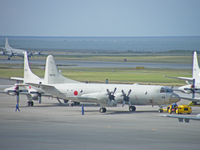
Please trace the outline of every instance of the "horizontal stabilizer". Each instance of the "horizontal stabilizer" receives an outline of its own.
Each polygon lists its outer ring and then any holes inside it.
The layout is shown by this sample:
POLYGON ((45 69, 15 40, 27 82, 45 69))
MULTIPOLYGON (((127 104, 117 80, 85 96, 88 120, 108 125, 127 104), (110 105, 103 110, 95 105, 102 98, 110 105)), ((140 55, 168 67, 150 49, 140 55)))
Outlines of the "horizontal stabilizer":
POLYGON ((22 81, 23 83, 24 79, 25 78, 16 77, 12 77, 10 78, 11 80, 22 81))

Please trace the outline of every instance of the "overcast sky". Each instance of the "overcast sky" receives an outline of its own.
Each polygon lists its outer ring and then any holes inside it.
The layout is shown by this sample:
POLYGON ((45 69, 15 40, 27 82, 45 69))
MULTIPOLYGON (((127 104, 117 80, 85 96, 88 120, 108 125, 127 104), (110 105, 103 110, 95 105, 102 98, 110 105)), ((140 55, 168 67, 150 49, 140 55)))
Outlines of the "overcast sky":
POLYGON ((14 35, 37 36, 175 36, 200 35, 200 0, 0 0, 0 35, 14 35))

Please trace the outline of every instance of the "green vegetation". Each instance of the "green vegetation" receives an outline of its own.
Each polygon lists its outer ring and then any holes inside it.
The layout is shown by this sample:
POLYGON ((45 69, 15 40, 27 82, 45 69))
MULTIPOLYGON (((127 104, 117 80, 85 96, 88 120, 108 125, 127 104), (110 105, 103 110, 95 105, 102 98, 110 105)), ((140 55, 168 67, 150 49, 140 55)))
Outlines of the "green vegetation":
MULTIPOLYGON (((62 73, 63 75, 72 79, 81 81, 86 82, 86 81, 91 82, 105 82, 106 79, 109 79, 109 82, 114 83, 133 83, 152 84, 171 85, 175 86, 176 85, 183 85, 186 84, 182 81, 174 79, 168 78, 166 76, 178 77, 179 76, 185 76, 190 77, 191 75, 191 71, 189 70, 184 70, 162 69, 145 69, 147 68, 142 69, 142 67, 138 69, 134 68, 79 68, 75 67, 77 68, 62 69, 62 73)), ((16 77, 23 77, 23 69, 21 68, 9 68, 11 69, 1 67, 0 70, 0 78, 7 78, 15 76, 16 77)), ((39 76, 42 77, 44 76, 44 69, 32 69, 33 72, 39 76)))
MULTIPOLYGON (((72 68, 68 68, 64 65, 65 69, 62 69, 62 74, 65 76, 75 80, 93 82, 105 82, 106 79, 109 79, 109 82, 114 83, 140 83, 151 84, 174 85, 184 85, 185 83, 179 80, 168 78, 166 76, 174 77, 183 76, 187 77, 191 77, 191 69, 187 70, 181 69, 153 69, 145 68, 142 66, 138 66, 135 68, 80 68, 76 67, 72 68)), ((156 63, 176 63, 178 64, 183 63, 188 64, 192 64, 192 55, 170 55, 168 52, 168 55, 162 54, 133 54, 135 53, 125 54, 123 53, 109 54, 79 53, 78 54, 65 52, 59 52, 58 54, 54 52, 56 54, 55 57, 56 60, 71 60, 94 61, 113 61, 120 62, 127 60, 127 62, 133 62, 156 63)), ((0 78, 8 78, 12 76, 23 77, 23 64, 0 64, 0 78)), ((31 67, 33 72, 42 78, 44 75, 44 66, 31 65, 31 67)), ((42 60, 46 59, 46 56, 40 56, 38 57, 33 57, 30 59, 38 60, 42 60)), ((0 55, 0 59, 8 59, 5 57, 0 55)), ((19 59, 17 56, 11 59, 19 59)), ((59 66, 63 66, 60 63, 59 66)))

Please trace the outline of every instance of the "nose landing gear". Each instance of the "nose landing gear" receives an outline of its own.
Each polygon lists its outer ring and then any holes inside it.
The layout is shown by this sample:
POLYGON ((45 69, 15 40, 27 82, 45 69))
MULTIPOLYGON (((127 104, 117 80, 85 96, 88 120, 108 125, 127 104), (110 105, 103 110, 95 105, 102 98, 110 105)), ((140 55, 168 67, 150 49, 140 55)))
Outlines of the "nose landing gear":
POLYGON ((129 111, 132 112, 136 111, 136 107, 132 105, 130 106, 129 107, 129 111))
POLYGON ((99 109, 100 114, 101 113, 105 113, 106 112, 106 108, 102 107, 99 109))

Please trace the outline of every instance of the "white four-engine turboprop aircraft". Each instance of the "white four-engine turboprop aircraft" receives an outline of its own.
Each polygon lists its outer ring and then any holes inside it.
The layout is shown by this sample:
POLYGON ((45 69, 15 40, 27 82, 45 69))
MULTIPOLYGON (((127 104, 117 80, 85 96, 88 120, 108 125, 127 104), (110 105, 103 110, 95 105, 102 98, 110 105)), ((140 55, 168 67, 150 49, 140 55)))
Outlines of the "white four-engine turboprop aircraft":
MULTIPOLYGON (((23 84, 17 84, 10 88, 3 90, 10 95, 19 95, 16 87, 22 87, 20 86, 26 87, 27 91, 27 96, 32 98, 32 100, 37 100, 41 103, 41 96, 45 95, 57 98, 57 99, 70 100, 78 102, 90 102, 100 104, 101 108, 100 107, 100 112, 106 112, 106 106, 116 106, 118 103, 127 104, 129 105, 129 110, 134 112, 137 108, 133 105, 159 105, 159 106, 179 101, 179 96, 173 93, 173 91, 167 87, 161 86, 152 85, 124 84, 114 84, 84 83, 76 81, 66 78, 60 74, 55 63, 53 56, 48 56, 46 62, 45 74, 44 79, 39 78, 39 77, 32 73, 28 63, 28 57, 26 51, 24 54, 24 78, 20 78, 14 77, 10 78, 12 79, 23 82, 23 84)), ((28 103, 31 107, 33 104, 33 102, 29 100, 28 103)))
POLYGON ((155 85, 149 85, 127 84, 111 84, 89 83, 84 83, 76 81, 63 77, 58 70, 52 55, 47 57, 46 66, 44 80, 40 81, 36 83, 31 80, 25 82, 27 84, 38 87, 45 93, 61 99, 70 100, 80 102, 90 102, 100 104, 100 112, 106 112, 106 106, 115 106, 119 103, 123 104, 129 104, 129 111, 135 111, 136 109, 135 105, 159 105, 159 106, 176 102, 180 100, 178 95, 173 93, 171 89, 167 87, 155 85))
MULTIPOLYGON (((12 59, 11 58, 11 57, 16 56, 18 56, 23 57, 24 55, 24 53, 26 50, 19 49, 13 48, 9 45, 8 40, 6 37, 5 42, 5 47, 1 48, 0 49, 2 50, 2 54, 6 56, 8 56, 8 60, 12 59)), ((40 55, 40 52, 33 52, 35 53, 32 52, 28 52, 28 57, 30 57, 34 55, 40 55)))

